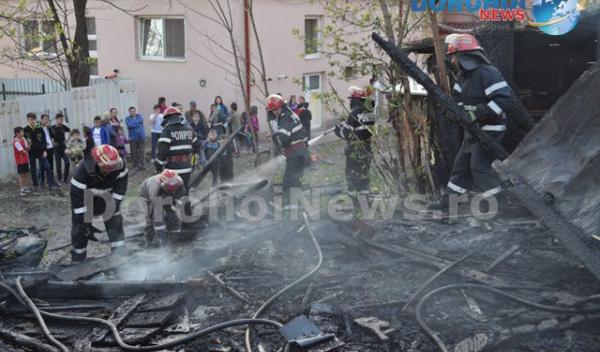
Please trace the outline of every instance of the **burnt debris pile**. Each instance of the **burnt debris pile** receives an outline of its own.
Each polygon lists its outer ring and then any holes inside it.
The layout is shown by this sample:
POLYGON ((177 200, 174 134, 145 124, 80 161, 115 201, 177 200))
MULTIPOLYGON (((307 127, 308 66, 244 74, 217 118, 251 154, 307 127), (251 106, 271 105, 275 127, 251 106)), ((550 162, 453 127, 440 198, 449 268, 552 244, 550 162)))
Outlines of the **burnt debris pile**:
POLYGON ((600 310, 594 303, 600 283, 530 215, 512 215, 485 221, 462 216, 450 224, 448 219, 411 221, 402 219, 372 222, 355 221, 341 222, 331 220, 284 222, 264 221, 259 224, 229 223, 211 229, 194 241, 169 250, 141 250, 126 258, 106 257, 51 272, 4 271, 2 296, 0 336, 5 349, 56 351, 60 350, 41 330, 32 311, 39 310, 51 336, 70 351, 148 350, 170 348, 174 350, 247 351, 246 335, 252 351, 278 351, 290 341, 290 350, 331 351, 472 351, 497 350, 589 351, 598 347, 597 326, 600 310), (35 309, 23 301, 30 297, 35 309), (24 295, 16 291, 19 285, 24 295))

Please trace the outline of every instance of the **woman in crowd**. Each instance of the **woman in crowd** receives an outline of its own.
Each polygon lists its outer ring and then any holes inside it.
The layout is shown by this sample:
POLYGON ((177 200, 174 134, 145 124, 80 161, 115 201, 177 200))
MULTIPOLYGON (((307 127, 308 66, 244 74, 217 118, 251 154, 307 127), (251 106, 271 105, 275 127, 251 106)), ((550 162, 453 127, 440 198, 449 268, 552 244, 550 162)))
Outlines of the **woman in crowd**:
POLYGON ((222 136, 221 135, 226 133, 227 129, 227 117, 218 106, 217 104, 211 104, 211 113, 209 119, 209 124, 211 129, 214 129, 218 136, 222 136))
POLYGON ((219 111, 227 118, 229 117, 229 111, 226 105, 224 104, 221 96, 216 96, 214 102, 214 103, 219 111))
POLYGON ((102 126, 105 127, 109 134, 109 144, 114 147, 115 147, 116 149, 117 145, 116 141, 118 126, 116 131, 112 124, 112 114, 109 112, 105 112, 102 116, 102 126))
POLYGON ((117 133, 119 128, 120 127, 121 127, 120 121, 118 117, 118 111, 116 107, 112 107, 109 111, 110 115, 110 125, 111 125, 114 132, 117 133))
POLYGON ((156 159, 156 155, 158 140, 162 132, 163 128, 162 124, 163 122, 163 116, 160 105, 154 105, 153 112, 149 118, 150 123, 151 127, 151 155, 152 163, 156 159))
POLYGON ((159 97, 158 100, 158 104, 160 108, 160 113, 162 114, 167 107, 166 100, 166 98, 164 97, 159 97))
POLYGON ((295 114, 298 108, 298 104, 297 99, 295 95, 291 95, 289 99, 288 107, 292 110, 295 114))

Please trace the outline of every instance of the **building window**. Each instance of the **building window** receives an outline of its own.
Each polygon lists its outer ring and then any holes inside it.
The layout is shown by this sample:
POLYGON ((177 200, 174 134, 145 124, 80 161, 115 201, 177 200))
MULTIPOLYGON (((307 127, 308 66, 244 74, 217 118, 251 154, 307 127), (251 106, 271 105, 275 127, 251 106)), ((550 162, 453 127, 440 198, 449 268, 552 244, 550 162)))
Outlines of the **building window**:
POLYGON ((305 31, 304 35, 305 49, 305 58, 314 58, 318 57, 319 53, 319 17, 305 17, 305 31))
POLYGON ((86 20, 88 35, 90 61, 90 76, 99 76, 98 69, 98 52, 96 24, 96 21, 94 17, 87 17, 86 20))
POLYGON ((92 56, 89 60, 90 66, 90 76, 99 76, 98 66, 98 62, 97 58, 93 57, 92 56))
POLYGON ((44 54, 56 55, 57 51, 56 42, 56 34, 54 24, 52 21, 37 20, 25 20, 22 25, 23 37, 23 47, 25 52, 35 54, 43 53, 44 54))
POLYGON ((344 66, 343 76, 345 80, 352 80, 357 79, 357 69, 353 66, 346 66, 345 68, 344 66))
POLYGON ((140 43, 139 50, 139 57, 146 59, 169 60, 180 60, 185 59, 185 41, 184 18, 173 18, 157 17, 155 18, 139 18, 139 39, 140 43))

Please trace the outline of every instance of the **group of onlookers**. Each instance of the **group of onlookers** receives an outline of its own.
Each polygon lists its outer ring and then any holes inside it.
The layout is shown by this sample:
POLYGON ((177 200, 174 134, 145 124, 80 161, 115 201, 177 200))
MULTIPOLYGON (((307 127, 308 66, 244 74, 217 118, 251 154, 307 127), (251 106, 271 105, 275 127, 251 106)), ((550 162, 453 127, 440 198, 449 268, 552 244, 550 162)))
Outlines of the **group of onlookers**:
POLYGON ((15 127, 13 149, 17 168, 19 189, 22 196, 32 192, 31 186, 36 189, 46 185, 50 190, 69 182, 70 168, 71 163, 78 164, 90 151, 95 145, 109 144, 115 147, 123 157, 128 154, 125 146, 128 142, 131 146, 133 166, 144 170, 144 151, 143 147, 145 138, 142 115, 138 114, 135 107, 129 107, 129 115, 125 120, 129 132, 127 137, 118 117, 118 112, 117 108, 112 108, 101 116, 94 117, 92 127, 84 126, 81 131, 77 129, 70 129, 65 123, 65 116, 59 112, 54 117, 54 124, 51 123, 49 114, 41 113, 39 121, 36 114, 32 112, 27 114, 27 123, 25 127, 15 127), (31 184, 27 181, 31 177, 31 184))
MULTIPOLYGON (((31 177, 33 188, 40 188, 46 184, 51 189, 68 182, 70 165, 77 164, 87 155, 94 146, 108 144, 114 146, 122 157, 130 157, 132 169, 146 170, 145 153, 145 138, 144 118, 135 107, 131 106, 123 123, 119 118, 117 108, 112 108, 107 112, 94 117, 92 127, 83 126, 82 130, 70 129, 65 123, 65 116, 61 113, 56 113, 53 125, 48 114, 41 114, 39 121, 35 113, 28 113, 26 127, 15 127, 14 154, 17 165, 19 189, 22 195, 32 192, 27 178, 31 177), (126 147, 129 143, 129 154, 126 147)), ((189 109, 184 114, 185 119, 193 129, 203 148, 194 158, 195 166, 203 166, 218 149, 225 138, 237 131, 236 137, 211 169, 215 182, 233 179, 233 155, 238 157, 243 150, 255 152, 259 141, 258 106, 251 106, 249 111, 240 112, 237 103, 233 102, 228 107, 223 101, 222 97, 216 96, 207 116, 199 109, 195 101, 189 102, 189 109)), ((163 113, 168 106, 164 97, 160 97, 148 119, 151 135, 151 160, 155 161, 158 141, 163 129, 163 113)), ((293 94, 289 99, 288 105, 292 111, 298 115, 306 129, 310 131, 311 114, 303 97, 296 98, 293 94)), ((178 103, 170 104, 181 107, 178 103)))

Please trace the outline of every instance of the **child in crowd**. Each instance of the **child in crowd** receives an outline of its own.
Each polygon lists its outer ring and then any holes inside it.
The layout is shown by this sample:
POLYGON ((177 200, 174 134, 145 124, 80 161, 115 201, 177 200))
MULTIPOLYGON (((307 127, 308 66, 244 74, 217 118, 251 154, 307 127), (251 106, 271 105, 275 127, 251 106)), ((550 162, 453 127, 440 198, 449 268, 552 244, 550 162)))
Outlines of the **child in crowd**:
POLYGON ((28 154, 30 147, 28 143, 24 137, 24 129, 21 127, 14 127, 14 141, 13 143, 14 155, 17 166, 18 179, 18 186, 20 191, 20 195, 24 196, 31 192, 28 181, 30 177, 29 157, 28 154))
MULTIPOLYGON (((217 132, 213 129, 211 129, 208 134, 208 140, 204 144, 204 151, 205 157, 207 161, 212 157, 221 146, 221 144, 218 140, 217 132)), ((213 179, 212 184, 215 185, 219 183, 219 178, 220 162, 217 158, 209 167, 209 171, 213 174, 213 179)))
POLYGON ((295 95, 291 95, 289 99, 289 101, 288 105, 291 110, 295 113, 298 108, 298 103, 295 95))
POLYGON ((158 139, 159 139, 163 129, 163 116, 162 112, 160 105, 156 104, 158 105, 154 105, 153 112, 150 116, 149 119, 151 126, 151 159, 153 163, 156 159, 156 155, 158 144, 158 139))
POLYGON ((243 112, 241 115, 241 121, 243 128, 239 135, 240 139, 240 146, 245 146, 247 151, 254 150, 253 137, 251 130, 250 121, 247 112, 243 112))
POLYGON ((84 151, 86 148, 86 144, 83 139, 81 139, 80 131, 77 129, 73 129, 71 132, 70 137, 67 143, 67 148, 65 153, 70 159, 73 163, 78 164, 84 157, 84 151))
POLYGON ((83 134, 82 139, 84 143, 85 147, 84 152, 84 158, 86 158, 90 155, 91 151, 94 146, 94 141, 93 141, 91 129, 87 126, 83 126, 83 134))
MULTIPOLYGON (((204 143, 207 138, 208 132, 208 126, 206 120, 202 121, 202 117, 199 110, 197 110, 192 113, 192 120, 190 125, 196 134, 196 138, 200 141, 201 146, 203 147, 204 143)), ((203 149, 198 154, 199 159, 195 165, 198 164, 203 166, 205 164, 206 160, 203 149)))
POLYGON ((97 146, 105 144, 110 144, 110 135, 108 129, 103 125, 104 123, 102 117, 96 116, 94 119, 94 126, 91 130, 91 136, 94 146, 97 146))
POLYGON ((128 153, 125 145, 129 142, 125 134, 124 135, 124 130, 120 125, 117 129, 117 133, 116 142, 117 147, 116 147, 121 157, 124 158, 128 155, 128 153))

